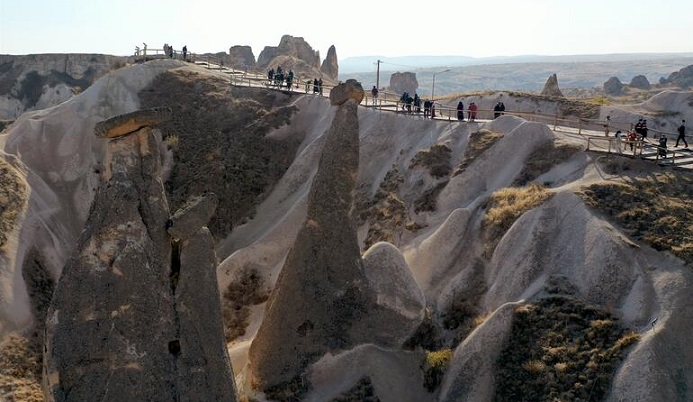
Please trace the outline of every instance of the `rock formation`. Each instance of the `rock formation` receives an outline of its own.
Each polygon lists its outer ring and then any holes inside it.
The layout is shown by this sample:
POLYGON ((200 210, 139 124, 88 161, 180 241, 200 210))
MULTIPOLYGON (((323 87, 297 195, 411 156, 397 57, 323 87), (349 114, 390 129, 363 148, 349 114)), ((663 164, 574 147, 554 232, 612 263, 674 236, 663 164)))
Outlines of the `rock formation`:
POLYGON ((623 85, 621 81, 616 77, 612 77, 604 83, 603 88, 606 93, 613 96, 617 96, 623 94, 623 85))
POLYGON ((323 74, 325 76, 334 81, 338 81, 338 60, 335 47, 333 44, 328 50, 326 57, 321 66, 320 70, 323 74))
POLYGON ((418 82, 416 78, 416 74, 411 72, 396 72, 391 75, 390 80, 389 86, 391 90, 398 94, 405 92, 405 91, 413 95, 417 91, 418 87, 418 82))
POLYGON ((303 38, 284 35, 281 39, 279 46, 275 47, 270 46, 266 46, 257 58, 256 68, 262 70, 275 69, 280 66, 286 71, 293 70, 296 77, 315 78, 322 77, 323 81, 330 83, 336 82, 337 77, 336 73, 338 70, 335 50, 334 54, 334 58, 326 59, 322 66, 330 66, 326 73, 323 73, 320 62, 320 53, 314 50, 303 38))
POLYGON ((250 46, 245 46, 238 45, 232 46, 229 50, 229 64, 232 68, 244 70, 254 66, 256 62, 255 57, 250 46))
POLYGON ((109 140, 104 183, 99 187, 87 221, 74 253, 64 268, 48 313, 44 362, 44 387, 48 401, 121 400, 148 400, 153 401, 196 400, 235 401, 235 383, 225 346, 215 269, 216 259, 212 237, 203 225, 209 218, 209 208, 198 208, 193 204, 176 213, 171 220, 161 177, 159 148, 160 134, 149 126, 153 121, 150 116, 161 116, 161 110, 134 113, 107 120, 97 125, 95 131, 100 134, 121 131, 122 135, 109 140), (182 221, 188 224, 184 231, 178 230, 174 240, 167 233, 167 228, 179 228, 182 221), (127 127, 136 130, 129 133, 127 127))
POLYGON ((660 80, 660 84, 671 85, 675 85, 679 87, 685 89, 690 89, 693 85, 693 64, 685 67, 678 71, 671 73, 668 78, 660 80))
POLYGON ((544 86, 543 91, 542 89, 541 95, 553 97, 564 97, 558 85, 557 74, 552 74, 548 79, 544 86))
POLYGON ((127 59, 122 57, 94 54, 39 54, 22 56, 0 55, 0 119, 12 119, 17 117, 25 111, 43 109, 61 103, 87 88, 97 79, 110 71, 125 65, 127 59))
MULTIPOLYGON (((330 94, 331 105, 338 107, 332 126, 325 135, 325 142, 318 169, 309 193, 307 216, 286 259, 282 270, 268 302, 265 317, 250 348, 249 357, 253 383, 262 390, 286 388, 298 383, 307 366, 316 361, 324 354, 343 351, 365 341, 377 341, 391 345, 399 341, 417 325, 422 316, 423 298, 411 274, 401 276, 408 285, 403 287, 412 297, 398 297, 399 289, 391 289, 395 293, 385 298, 393 304, 380 300, 374 289, 386 289, 386 285, 379 286, 379 273, 369 277, 365 271, 368 264, 380 269, 377 262, 383 262, 378 256, 392 256, 392 250, 385 249, 373 258, 374 263, 366 264, 361 258, 355 226, 351 214, 359 162, 359 130, 357 112, 358 104, 364 95, 362 86, 353 79, 334 88, 330 94), (395 301, 400 299, 414 302, 405 302, 406 308, 399 310, 395 301), (408 317, 412 322, 400 318, 406 315, 413 306, 414 314, 408 317)), ((408 270, 400 254, 400 262, 390 262, 391 270, 408 270)))
POLYGON ((633 78, 629 85, 630 87, 649 90, 651 87, 650 83, 645 75, 638 75, 634 77, 633 78))

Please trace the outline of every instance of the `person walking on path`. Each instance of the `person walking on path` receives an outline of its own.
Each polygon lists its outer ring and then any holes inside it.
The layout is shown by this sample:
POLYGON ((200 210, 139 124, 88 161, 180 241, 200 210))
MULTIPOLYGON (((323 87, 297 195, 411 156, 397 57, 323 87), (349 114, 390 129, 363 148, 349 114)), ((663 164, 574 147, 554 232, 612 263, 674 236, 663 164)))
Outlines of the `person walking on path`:
POLYGON ((468 112, 469 116, 468 115, 469 121, 470 122, 474 122, 476 118, 478 108, 475 102, 471 102, 468 108, 468 112))
POLYGON ((182 49, 183 60, 186 61, 187 59, 187 45, 184 45, 182 49))
POLYGON ((685 148, 689 148, 687 142, 685 138, 685 119, 684 121, 683 119, 681 124, 678 128, 678 135, 675 146, 678 147, 679 145, 679 141, 682 140, 685 145, 685 148))
POLYGON ((609 135, 610 117, 611 116, 607 116, 606 119, 604 126, 605 134, 605 136, 607 136, 609 135))
POLYGON ((372 100, 374 106, 378 97, 378 88, 374 85, 371 91, 372 97, 373 98, 372 100))
POLYGON ((463 102, 461 101, 459 101, 457 105, 457 116, 458 120, 463 121, 464 121, 464 109, 463 102))

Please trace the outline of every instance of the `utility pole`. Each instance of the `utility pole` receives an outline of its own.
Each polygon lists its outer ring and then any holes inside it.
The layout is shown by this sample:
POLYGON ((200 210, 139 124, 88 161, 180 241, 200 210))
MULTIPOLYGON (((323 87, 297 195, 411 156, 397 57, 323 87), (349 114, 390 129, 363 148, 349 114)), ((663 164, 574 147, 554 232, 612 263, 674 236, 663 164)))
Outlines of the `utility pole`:
POLYGON ((377 62, 377 73, 376 84, 376 88, 380 89, 379 82, 379 72, 380 68, 379 67, 382 62, 382 61, 378 59, 377 62))

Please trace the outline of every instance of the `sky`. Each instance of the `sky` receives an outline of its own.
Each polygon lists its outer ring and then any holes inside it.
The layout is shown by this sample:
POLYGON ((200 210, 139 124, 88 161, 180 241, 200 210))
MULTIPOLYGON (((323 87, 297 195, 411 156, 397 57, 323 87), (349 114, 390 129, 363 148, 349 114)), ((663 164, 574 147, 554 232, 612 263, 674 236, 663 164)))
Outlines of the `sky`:
POLYGON ((338 59, 360 56, 452 55, 478 57, 527 55, 555 55, 633 53, 673 53, 693 51, 693 0, 514 0, 471 1, 463 0, 411 1, 353 0, 338 2, 314 1, 184 0, 0 0, 0 54, 71 53, 98 53, 130 56, 145 41, 149 48, 162 48, 165 42, 180 50, 185 44, 191 53, 226 52, 232 45, 250 45, 256 58, 265 46, 277 46, 283 35, 301 37, 324 58, 330 46, 335 45, 338 59))

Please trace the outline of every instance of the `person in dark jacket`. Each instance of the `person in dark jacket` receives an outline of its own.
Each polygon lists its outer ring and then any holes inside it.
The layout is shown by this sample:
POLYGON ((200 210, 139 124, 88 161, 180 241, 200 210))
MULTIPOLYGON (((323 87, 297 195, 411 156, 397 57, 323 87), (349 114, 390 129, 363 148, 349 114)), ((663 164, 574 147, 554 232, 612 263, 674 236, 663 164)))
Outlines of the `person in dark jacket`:
POLYGON ((464 106, 462 101, 459 101, 457 105, 457 116, 458 120, 463 121, 464 121, 464 106))
POLYGON ((686 149, 688 146, 687 142, 685 138, 685 119, 684 121, 683 119, 681 124, 678 128, 678 135, 675 146, 678 147, 679 145, 679 141, 681 141, 682 140, 685 145, 686 149))

